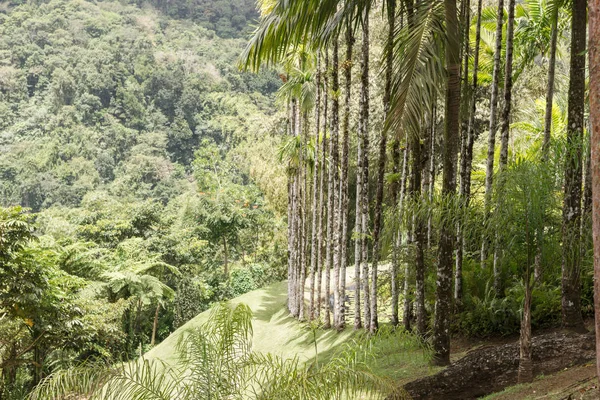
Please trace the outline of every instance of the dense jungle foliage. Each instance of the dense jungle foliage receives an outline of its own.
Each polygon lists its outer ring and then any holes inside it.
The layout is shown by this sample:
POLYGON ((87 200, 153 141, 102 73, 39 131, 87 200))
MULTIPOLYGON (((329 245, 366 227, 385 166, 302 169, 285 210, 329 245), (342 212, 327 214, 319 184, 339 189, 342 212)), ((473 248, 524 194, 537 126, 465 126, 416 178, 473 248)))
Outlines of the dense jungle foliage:
POLYGON ((36 3, 0 2, 0 205, 0 247, 0 338, 1 398, 17 398, 49 372, 86 360, 100 358, 113 361, 135 356, 211 305, 283 278, 285 260, 284 223, 280 210, 286 208, 283 169, 276 166, 277 133, 266 121, 273 120, 274 96, 281 79, 271 71, 259 75, 240 73, 235 62, 245 42, 239 37, 255 13, 253 2, 199 2, 193 16, 185 11, 189 3, 156 4, 178 19, 170 18, 150 5, 62 0, 36 3), (235 23, 228 29, 221 19, 235 23))

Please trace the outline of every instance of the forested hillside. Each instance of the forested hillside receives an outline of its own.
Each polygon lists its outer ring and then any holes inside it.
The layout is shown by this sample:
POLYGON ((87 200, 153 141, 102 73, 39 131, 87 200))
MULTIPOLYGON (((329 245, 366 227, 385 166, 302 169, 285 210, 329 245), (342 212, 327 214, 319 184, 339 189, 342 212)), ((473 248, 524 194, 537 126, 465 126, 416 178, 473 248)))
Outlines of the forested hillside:
POLYGON ((106 0, 0 1, 0 399, 17 400, 90 398, 107 400, 196 399, 330 400, 347 398, 473 400, 508 389, 497 398, 598 399, 600 368, 600 17, 600 0, 257 0, 106 0))
POLYGON ((91 2, 78 0, 61 0, 35 3, 0 2, 0 206, 0 238, 0 364, 2 380, 0 398, 17 398, 55 369, 92 359, 121 360, 139 353, 212 304, 282 278, 285 253, 285 231, 280 210, 285 210, 284 170, 275 162, 279 137, 274 94, 282 81, 273 71, 257 75, 239 72, 236 62, 245 42, 239 38, 255 13, 253 2, 199 2, 193 14, 186 12, 192 5, 182 2, 155 5, 169 13, 165 14, 148 3, 91 2))

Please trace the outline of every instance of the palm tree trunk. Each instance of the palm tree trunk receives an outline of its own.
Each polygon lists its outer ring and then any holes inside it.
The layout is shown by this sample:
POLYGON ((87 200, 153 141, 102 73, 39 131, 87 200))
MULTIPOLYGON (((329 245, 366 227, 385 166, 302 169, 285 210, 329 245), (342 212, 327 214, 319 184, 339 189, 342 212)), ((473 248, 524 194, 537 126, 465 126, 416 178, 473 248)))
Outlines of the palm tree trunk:
MULTIPOLYGON (((333 267, 334 235, 334 218, 336 214, 334 207, 334 195, 335 191, 334 176, 334 170, 337 166, 333 161, 334 156, 333 133, 333 124, 330 130, 331 135, 328 148, 329 152, 328 183, 328 205, 327 232, 325 278, 325 305, 324 328, 327 329, 331 327, 330 304, 331 289, 330 274, 333 267)), ((333 77, 337 76, 337 72, 332 71, 332 90, 334 90, 333 77)), ((334 70, 337 69, 337 56, 334 56, 334 70)), ((332 111, 335 104, 336 100, 332 98, 332 111)), ((337 83, 334 85, 337 87, 337 83)))
MULTIPOLYGON (((428 192, 429 196, 429 201, 432 202, 433 200, 435 186, 436 168, 435 151, 437 116, 437 107, 436 105, 437 99, 435 99, 432 106, 431 125, 431 139, 429 153, 429 157, 430 161, 428 175, 429 173, 429 188, 428 192)), ((432 244, 432 232, 433 234, 432 218, 431 213, 428 218, 427 225, 427 248, 431 248, 432 244)))
POLYGON ((324 208, 324 194, 326 190, 324 181, 327 169, 327 161, 326 156, 328 149, 327 129, 328 107, 328 79, 329 59, 327 51, 325 57, 325 66, 323 96, 323 114, 322 133, 321 168, 319 180, 319 209, 323 211, 319 213, 318 229, 319 231, 318 236, 317 285, 317 304, 315 317, 319 319, 322 305, 322 279, 324 251, 323 245, 324 241, 327 247, 327 238, 325 238, 323 233, 324 221, 328 221, 326 214, 329 210, 324 208))
MULTIPOLYGON (((371 283, 371 311, 370 332, 375 333, 378 328, 378 301, 377 297, 378 289, 378 265, 381 249, 381 243, 380 238, 383 221, 382 215, 383 209, 383 200, 384 188, 385 170, 387 159, 387 132, 382 128, 379 146, 379 153, 375 210, 374 214, 373 235, 372 270, 371 283)), ((389 109, 389 92, 391 84, 387 80, 384 96, 384 109, 386 113, 389 109)), ((391 51, 389 51, 386 61, 386 69, 392 69, 391 51)), ((393 36, 393 30, 387 33, 393 36)), ((393 29, 393 23, 387 23, 392 26, 391 29, 393 29)), ((388 70, 386 72, 386 80, 388 77, 388 70)), ((388 21, 391 19, 388 14, 388 21)), ((391 81, 391 72, 389 78, 391 81)), ((393 13, 391 18, 393 21, 393 13)), ((389 38, 390 41, 394 39, 389 38)))
MULTIPOLYGON (((456 193, 456 167, 459 136, 460 88, 460 38, 456 4, 456 0, 444 0, 447 37, 446 51, 447 79, 445 110, 444 148, 442 156, 443 166, 442 195, 452 198, 456 193)), ((454 226, 451 221, 451 215, 445 215, 452 211, 446 208, 442 213, 440 233, 435 310, 433 334, 434 363, 438 365, 447 365, 450 361, 450 318, 452 307, 452 290, 453 246, 454 226)))
MULTIPOLYGON (((339 141, 339 98, 334 95, 332 103, 331 129, 332 139, 331 143, 332 149, 332 161, 334 191, 333 196, 333 218, 334 222, 333 241, 333 285, 334 297, 333 322, 336 327, 339 321, 338 306, 340 299, 340 290, 339 286, 340 280, 341 251, 340 247, 341 239, 341 224, 340 211, 341 207, 340 196, 340 178, 339 141)), ((334 41, 332 63, 332 89, 335 94, 339 91, 339 47, 337 37, 334 41)))
MULTIPOLYGON (((552 117, 554 90, 556 63, 556 59, 558 32, 558 20, 560 8, 558 4, 555 3, 551 18, 551 37, 549 63, 546 97, 546 102, 544 124, 544 132, 542 148, 542 162, 547 162, 549 156, 551 139, 552 123, 552 117)), ((543 279, 542 278, 541 262, 536 262, 534 274, 536 281, 543 279)), ((541 254, 541 246, 537 251, 541 254)))
MULTIPOLYGON (((404 297, 403 312, 403 323, 405 331, 411 331, 411 321, 413 305, 411 294, 411 276, 410 263, 405 263, 404 274, 403 297, 404 297)), ((407 235, 407 244, 411 245, 413 242, 413 230, 414 222, 410 222, 407 235)), ((407 150, 410 151, 410 148, 407 150)))
MULTIPOLYGON (((462 125, 461 152, 460 175, 460 196, 464 206, 466 202, 466 187, 471 171, 468 167, 469 163, 469 122, 470 102, 465 101, 463 104, 463 109, 461 113, 462 125)), ((470 21, 470 0, 464 0, 463 21, 464 27, 463 38, 464 42, 463 59, 463 98, 467 100, 469 93, 469 65, 470 39, 469 35, 470 21)), ((458 310, 460 304, 462 289, 462 273, 464 246, 464 238, 462 222, 459 217, 457 224, 456 260, 454 293, 455 305, 458 310)))
MULTIPOLYGON (((299 289, 300 285, 301 271, 303 264, 303 252, 302 248, 303 238, 302 207, 302 200, 303 196, 302 189, 302 178, 301 173, 303 160, 301 156, 302 152, 301 143, 300 141, 299 154, 299 160, 295 172, 295 222, 295 236, 296 240, 295 245, 295 253, 296 255, 294 279, 294 305, 293 316, 297 318, 300 316, 300 296, 299 289)), ((299 142, 301 139, 302 128, 301 123, 300 109, 301 105, 296 100, 295 113, 295 136, 297 136, 299 142)))
POLYGON ((568 100, 567 157, 565 169, 564 199, 563 208, 563 251, 562 274, 562 322, 564 327, 578 331, 584 330, 580 302, 580 235, 582 180, 583 132, 584 116, 585 84, 586 16, 587 0, 573 0, 572 7, 571 53, 568 100))
MULTIPOLYGON (((385 115, 389 113, 390 105, 391 91, 393 68, 393 55, 392 51, 395 30, 396 0, 388 0, 385 4, 387 8, 388 28, 388 33, 386 45, 387 47, 385 74, 385 85, 383 102, 385 115)), ((399 297, 397 275, 398 275, 399 251, 400 244, 397 242, 400 236, 400 230, 398 229, 395 234, 393 240, 394 245, 392 257, 393 255, 391 270, 391 322, 393 326, 397 326, 399 321, 398 314, 398 301, 399 297)), ((397 175, 400 171, 400 151, 398 137, 393 139, 392 148, 393 173, 397 175)), ((391 200, 392 206, 397 209, 398 184, 394 183, 390 186, 391 200)))
POLYGON ((359 135, 357 147, 357 167, 356 200, 355 223, 355 283, 355 299, 354 322, 354 329, 359 329, 362 327, 361 314, 361 286, 362 282, 361 277, 362 255, 362 238, 363 234, 362 227, 362 190, 363 184, 362 180, 364 167, 363 164, 362 133, 362 129, 359 129, 359 135))
POLYGON ((585 227, 585 235, 589 235, 589 231, 590 225, 584 225, 587 223, 591 223, 592 203, 592 181, 591 158, 591 135, 588 133, 586 137, 585 160, 584 165, 584 185, 582 207, 582 232, 585 227))
POLYGON ((151 337, 151 341, 150 345, 153 346, 155 345, 156 334, 158 325, 159 311, 160 307, 160 303, 158 303, 156 308, 154 317, 152 333, 151 337))
MULTIPOLYGON (((414 229, 413 236, 415 247, 415 299, 416 329, 418 334, 422 336, 426 333, 425 297, 425 258, 424 254, 425 246, 425 221, 421 215, 413 216, 413 227, 414 229)), ((418 137, 414 137, 411 144, 412 166, 411 195, 415 201, 423 201, 424 199, 422 192, 422 175, 424 162, 423 151, 423 147, 418 137)))
POLYGON ((504 80, 504 101, 501 119, 501 147, 499 163, 499 167, 502 172, 506 168, 508 161, 508 151, 510 128, 510 120, 512 101, 512 93, 513 81, 512 77, 513 65, 513 46, 514 34, 515 12, 515 0, 509 0, 508 13, 506 47, 506 54, 504 80))
POLYGON ((339 331, 345 327, 346 304, 345 306, 346 291, 347 244, 348 218, 349 188, 348 179, 350 115, 351 99, 352 55, 352 48, 354 43, 354 39, 351 26, 348 26, 346 32, 346 59, 344 64, 345 80, 345 106, 343 126, 343 140, 342 157, 341 180, 341 199, 340 216, 342 223, 342 227, 340 247, 341 247, 340 296, 340 301, 338 304, 338 311, 339 319, 336 327, 339 331))
MULTIPOLYGON (((296 235, 297 231, 296 226, 296 175, 294 171, 288 177, 288 309, 293 316, 294 314, 296 283, 295 277, 296 271, 296 235)), ((290 135, 295 136, 296 105, 295 100, 292 100, 290 110, 289 127, 290 135)))
MULTIPOLYGON (((514 26, 515 12, 515 0, 509 0, 508 13, 506 47, 506 54, 504 80, 504 100, 501 118, 501 145, 499 161, 499 170, 501 174, 506 169, 508 161, 508 151, 510 127, 510 117, 512 101, 512 75, 513 53, 514 26)), ((496 239, 494 242, 494 256, 493 261, 494 289, 497 297, 502 297, 503 293, 501 275, 501 256, 502 252, 501 245, 496 239)), ((502 186, 502 179, 501 175, 498 184, 502 186)))
MULTIPOLYGON (((592 198, 593 196, 592 206, 594 254, 596 255, 600 254, 600 68, 595 67, 590 69, 590 90, 589 94, 590 108, 591 144, 592 198)), ((596 66, 600 65, 600 1, 594 0, 589 3, 589 59, 590 66, 596 66)), ((594 257, 594 298, 595 320, 596 349, 600 349, 600 257, 594 257)), ((598 379, 600 379, 600 352, 596 351, 596 366, 598 379)))
POLYGON ((364 15, 362 37, 361 80, 360 111, 360 125, 362 141, 363 168, 362 181, 362 204, 361 215, 362 213, 361 228, 362 234, 361 238, 362 284, 362 290, 364 298, 364 328, 370 331, 371 315, 369 288, 368 253, 368 241, 367 237, 368 227, 369 191, 369 104, 369 24, 368 15, 364 15))
POLYGON ((532 343, 531 311, 532 293, 532 288, 529 277, 529 268, 527 268, 527 272, 525 278, 525 295, 523 307, 523 313, 520 332, 520 355, 518 371, 518 383, 527 383, 533 381, 532 343))
MULTIPOLYGON (((398 277, 400 262, 400 253, 402 242, 402 233, 401 228, 397 229, 394 241, 394 248, 392 264, 391 293, 391 322, 393 326, 397 326, 399 322, 398 313, 399 291, 398 277)), ((395 205, 398 215, 403 212, 403 203, 406 185, 406 180, 408 164, 408 151, 405 147, 403 151, 403 160, 399 191, 399 202, 395 205)))
POLYGON ((543 161, 547 161, 550 148, 552 121, 552 114, 554 89, 556 62, 557 41, 558 35, 558 19, 560 7, 556 4, 554 11, 553 9, 551 24, 552 22, 551 33, 551 37, 549 63, 547 88, 546 99, 546 105, 544 123, 544 135, 542 149, 542 157, 543 161))
POLYGON ((309 320, 313 320, 315 315, 315 278, 318 258, 317 253, 319 252, 317 234, 318 225, 320 221, 321 211, 318 204, 319 192, 319 171, 320 167, 319 152, 320 107, 321 97, 320 55, 317 60, 317 78, 316 83, 317 89, 315 109, 315 148, 313 176, 312 211, 311 251, 310 258, 310 286, 309 309, 309 320))
POLYGON ((466 147, 467 154, 465 158, 466 164, 464 169, 465 173, 464 178, 464 193, 467 204, 470 200, 471 192, 471 175, 473 156, 473 148, 475 139, 478 136, 475 131, 475 118, 477 109, 478 91, 478 75, 481 38, 481 26, 482 0, 479 0, 477 8, 476 43, 475 41, 473 72, 472 93, 471 102, 471 111, 469 117, 469 130, 467 148, 466 147))
MULTIPOLYGON (((484 206, 485 218, 487 220, 490 212, 493 183, 494 165, 495 147, 497 124, 497 116, 498 96, 501 67, 502 33, 504 12, 504 0, 498 0, 497 20, 496 31, 496 42, 494 58, 493 78, 492 82, 490 108, 490 124, 486 168, 485 193, 485 202, 484 206)), ((488 238, 485 232, 482 239, 481 256, 481 265, 484 269, 487 263, 487 254, 488 238)))
POLYGON ((300 280, 298 289, 299 307, 299 320, 303 321, 305 317, 305 290, 307 263, 308 237, 308 230, 309 226, 308 219, 308 204, 309 190, 308 165, 305 159, 305 152, 307 147, 309 127, 308 120, 308 113, 304 110, 303 117, 301 148, 301 162, 300 166, 301 174, 302 193, 301 202, 302 206, 300 210, 301 228, 302 239, 301 244, 300 280))

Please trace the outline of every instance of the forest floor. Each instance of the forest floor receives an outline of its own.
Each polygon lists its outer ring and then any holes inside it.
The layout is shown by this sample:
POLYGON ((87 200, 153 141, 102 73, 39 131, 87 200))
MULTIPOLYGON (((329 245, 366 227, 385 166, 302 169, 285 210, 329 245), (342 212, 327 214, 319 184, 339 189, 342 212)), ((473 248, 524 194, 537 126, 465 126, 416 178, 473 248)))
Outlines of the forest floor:
POLYGON ((598 399, 597 384, 595 379, 596 373, 596 366, 593 362, 582 366, 573 367, 551 375, 537 377, 532 383, 517 385, 508 388, 501 392, 486 396, 484 400, 587 400, 598 399))
MULTIPOLYGON (((231 301, 247 304, 253 312, 253 350, 289 358, 298 357, 300 361, 311 363, 315 360, 315 334, 317 343, 319 362, 326 361, 343 348, 343 344, 349 342, 356 334, 350 325, 341 334, 333 330, 313 330, 308 323, 300 323, 288 314, 286 307, 287 282, 281 282, 247 293, 231 301)), ((571 368, 555 374, 537 377, 531 384, 512 386, 501 392, 485 397, 486 400, 515 400, 519 399, 544 400, 581 400, 598 399, 597 391, 591 389, 595 387, 595 363, 571 368)), ((439 372, 440 368, 430 366, 427 352, 413 343, 403 342, 393 335, 376 342, 376 350, 386 357, 374 357, 370 366, 376 374, 392 380, 398 385, 403 385, 415 379, 439 372)), ((200 325, 207 320, 210 310, 200 314, 173 333, 168 338, 148 352, 145 357, 149 359, 160 359, 168 363, 175 361, 177 341, 182 332, 200 325)), ((458 338, 452 340, 453 361, 461 358, 472 350, 483 346, 498 345, 513 342, 519 338, 512 337, 481 340, 458 338)))

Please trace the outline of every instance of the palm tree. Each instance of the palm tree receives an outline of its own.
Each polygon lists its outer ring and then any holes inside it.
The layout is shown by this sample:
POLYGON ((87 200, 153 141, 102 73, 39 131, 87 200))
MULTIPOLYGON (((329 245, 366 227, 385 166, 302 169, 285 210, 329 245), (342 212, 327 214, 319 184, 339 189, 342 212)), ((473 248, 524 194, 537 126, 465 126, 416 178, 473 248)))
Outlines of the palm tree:
MULTIPOLYGON (((473 148, 476 136, 475 127, 475 118, 477 109, 479 61, 481 37, 481 28, 482 0, 478 0, 475 43, 473 67, 473 78, 471 92, 469 118, 467 128, 467 132, 466 143, 462 146, 460 178, 461 185, 460 192, 465 208, 469 205, 471 194, 471 175, 473 156, 473 148)), ((460 308, 462 303, 462 278, 464 235, 459 221, 459 230, 457 248, 457 253, 455 275, 454 296, 457 308, 460 308)))
MULTIPOLYGON (((378 327, 377 298, 378 275, 378 265, 381 249, 381 244, 380 237, 382 228, 383 198, 387 150, 387 132, 382 129, 379 145, 379 153, 377 179, 376 199, 374 216, 373 233, 372 276, 371 289, 371 321, 370 328, 372 334, 376 331, 378 327)), ((395 26, 395 11, 396 5, 395 0, 388 0, 384 6, 387 7, 388 25, 387 52, 385 59, 386 64, 385 69, 386 74, 385 89, 383 100, 384 112, 388 114, 390 106, 391 76, 393 69, 392 45, 395 26)))
MULTIPOLYGON (((315 113, 315 129, 314 152, 313 183, 312 200, 312 218, 311 241, 310 268, 310 287, 309 310, 309 320, 313 320, 315 315, 315 280, 317 269, 319 247, 318 246, 318 228, 321 221, 321 211, 318 202, 320 196, 319 177, 319 171, 321 167, 319 157, 319 137, 321 109, 321 62, 319 56, 317 60, 316 94, 315 113)), ((317 294, 320 296, 320 292, 317 294)))
POLYGON ((324 194, 326 190, 324 179, 327 171, 327 162, 326 157, 328 149, 327 125, 328 111, 328 92, 329 88, 328 81, 329 58, 327 51, 325 54, 325 64, 323 80, 324 81, 323 90, 323 105, 322 144, 321 154, 322 164, 319 180, 320 191, 319 192, 319 209, 323 211, 319 214, 318 231, 318 256, 317 265, 318 271, 317 298, 316 317, 319 318, 320 316, 322 293, 321 289, 324 252, 323 242, 327 243, 326 239, 323 233, 324 223, 323 221, 327 221, 326 214, 327 210, 323 208, 324 204, 324 194))
MULTIPOLYGON (((490 112, 490 122, 487 157, 486 168, 485 195, 485 218, 487 219, 491 206, 490 202, 492 191, 494 168, 495 147, 497 124, 497 114, 498 96, 501 68, 502 32, 504 17, 504 0, 498 0, 498 5, 496 29, 496 42, 494 56, 494 61, 493 78, 491 91, 490 112)), ((487 254, 488 238, 484 236, 482 241, 481 256, 481 262, 482 268, 486 268, 487 258, 487 254)))
POLYGON ((585 63, 587 12, 587 0, 573 0, 572 4, 571 49, 570 72, 568 99, 567 156, 565 171, 563 214, 562 308, 562 323, 567 328, 577 330, 584 330, 580 301, 580 232, 581 210, 584 115, 585 85, 585 63))
POLYGON ((544 160, 547 160, 550 146, 552 122, 552 111, 554 92, 554 88, 556 64, 557 41, 558 37, 558 23, 560 7, 561 7, 562 0, 556 0, 551 2, 551 34, 550 51, 548 73, 548 77, 546 97, 546 106, 544 128, 544 139, 542 149, 543 149, 542 156, 544 160))
MULTIPOLYGON (((447 39, 445 54, 447 73, 447 79, 445 109, 444 148, 442 156, 443 166, 442 189, 442 195, 448 197, 454 196, 456 192, 456 170, 459 135, 460 87, 460 49, 461 45, 457 12, 456 0, 444 0, 446 29, 447 39)), ((433 333, 434 363, 440 365, 447 365, 450 361, 450 318, 452 306, 452 261, 454 228, 451 219, 450 210, 443 209, 440 231, 434 322, 433 333)))
MULTIPOLYGON (((600 202, 600 117, 599 113, 600 107, 600 70, 596 66, 600 65, 600 1, 590 1, 589 6, 589 56, 590 72, 590 91, 589 96, 590 100, 591 150, 591 158, 593 209, 593 226, 594 254, 600 254, 600 211, 598 208, 600 202)), ((597 348, 600 348, 600 286, 594 285, 595 328, 597 348)), ((600 282, 600 259, 594 257, 594 276, 595 282, 600 282)), ((600 380, 600 352, 596 352, 597 375, 600 380)))
POLYGON ((332 241, 331 245, 333 254, 333 292, 334 296, 333 323, 337 326, 339 319, 337 307, 340 301, 340 289, 339 284, 340 280, 341 252, 341 227, 340 208, 341 204, 340 193, 340 179, 339 138, 339 98, 337 94, 339 91, 339 46, 337 38, 333 42, 332 57, 332 91, 335 93, 332 99, 331 136, 330 159, 331 167, 330 174, 333 180, 332 184, 333 198, 333 204, 330 210, 332 215, 333 229, 331 237, 332 241))
MULTIPOLYGON (((386 46, 385 65, 385 84, 383 100, 384 114, 389 114, 392 84, 393 62, 393 40, 396 27, 396 0, 389 0, 384 3, 384 7, 387 11, 388 35, 386 46)), ((391 321, 393 326, 398 325, 398 284, 397 280, 398 270, 398 254, 396 246, 394 246, 391 274, 391 288, 392 300, 391 321)), ((385 170, 385 156, 387 140, 387 132, 383 131, 380 146, 377 198, 379 201, 379 187, 381 187, 382 202, 383 200, 383 189, 385 170)), ((398 175, 400 158, 399 149, 399 141, 396 137, 393 142, 393 151, 394 173, 398 175)), ((392 206, 396 208, 397 184, 391 188, 392 196, 392 206)), ((381 207, 378 211, 376 205, 376 219, 382 217, 377 214, 382 212, 381 207)), ((374 259, 379 259, 379 248, 374 254, 374 259)), ((376 242, 379 246, 379 239, 377 236, 376 242)), ((397 231, 394 235, 398 235, 397 231)))
POLYGON ((342 221, 341 244, 340 242, 341 252, 340 260, 341 266, 341 273, 339 285, 340 289, 340 300, 337 305, 337 311, 339 318, 336 327, 339 331, 345 327, 345 302, 347 255, 347 244, 346 246, 348 227, 348 207, 349 201, 348 174, 349 152, 350 111, 351 101, 352 54, 354 39, 351 25, 346 28, 346 58, 343 66, 345 79, 345 98, 343 128, 342 169, 341 167, 341 194, 340 217, 342 221))
POLYGON ((293 136, 280 150, 280 160, 288 162, 288 173, 291 177, 289 198, 291 202, 291 208, 288 212, 292 227, 289 232, 290 236, 288 239, 291 243, 290 263, 289 304, 290 312, 299 319, 304 319, 304 291, 306 274, 308 234, 308 178, 307 167, 311 160, 307 153, 309 125, 308 120, 308 113, 315 106, 316 98, 316 87, 314 79, 315 56, 306 47, 302 46, 287 54, 284 64, 287 74, 285 82, 279 90, 277 95, 280 100, 291 103, 291 131, 293 136))
POLYGON ((532 381, 533 376, 531 310, 533 291, 537 281, 533 273, 536 265, 540 263, 537 259, 543 258, 543 252, 544 228, 547 223, 549 213, 553 212, 555 199, 554 193, 555 189, 555 175, 553 170, 546 164, 540 161, 537 156, 530 159, 520 156, 503 171, 502 176, 503 185, 496 185, 495 190, 495 196, 498 206, 492 217, 492 224, 496 229, 506 250, 506 254, 515 258, 516 264, 523 266, 519 272, 519 277, 523 285, 524 296, 520 335, 520 351, 518 377, 520 383, 532 381))
POLYGON ((364 312, 364 328, 370 331, 371 327, 371 308, 370 304, 371 300, 369 288, 368 253, 368 241, 367 237, 368 231, 369 189, 369 96, 369 24, 368 13, 366 10, 363 15, 362 28, 361 65, 361 82, 359 126, 360 134, 362 141, 362 167, 361 220, 361 259, 362 265, 361 269, 362 283, 361 283, 364 300, 363 304, 364 312))
POLYGON ((363 176, 364 164, 363 166, 362 129, 359 129, 359 136, 357 146, 357 165, 356 190, 355 223, 354 233, 355 241, 355 296, 354 329, 359 329, 362 327, 361 312, 361 286, 362 282, 361 278, 362 256, 362 243, 364 234, 362 229, 363 189, 363 176))
POLYGON ((508 11, 506 49, 506 54, 504 80, 504 100, 501 118, 501 147, 499 165, 501 171, 506 168, 508 161, 508 146, 509 138, 510 116, 512 102, 513 70, 513 43, 514 35, 515 13, 515 0, 509 0, 508 11))
MULTIPOLYGON (((510 116, 512 101, 513 71, 513 46, 514 34, 515 12, 515 0, 509 0, 507 25, 506 52, 504 79, 504 99, 501 116, 501 141, 499 163, 500 174, 506 169, 508 162, 509 128, 510 128, 510 116)), ((494 288, 497 296, 501 298, 502 294, 501 270, 500 263, 501 252, 500 243, 496 240, 494 240, 493 272, 494 278, 494 288)), ((503 182, 501 175, 497 184, 502 188, 503 182)))

